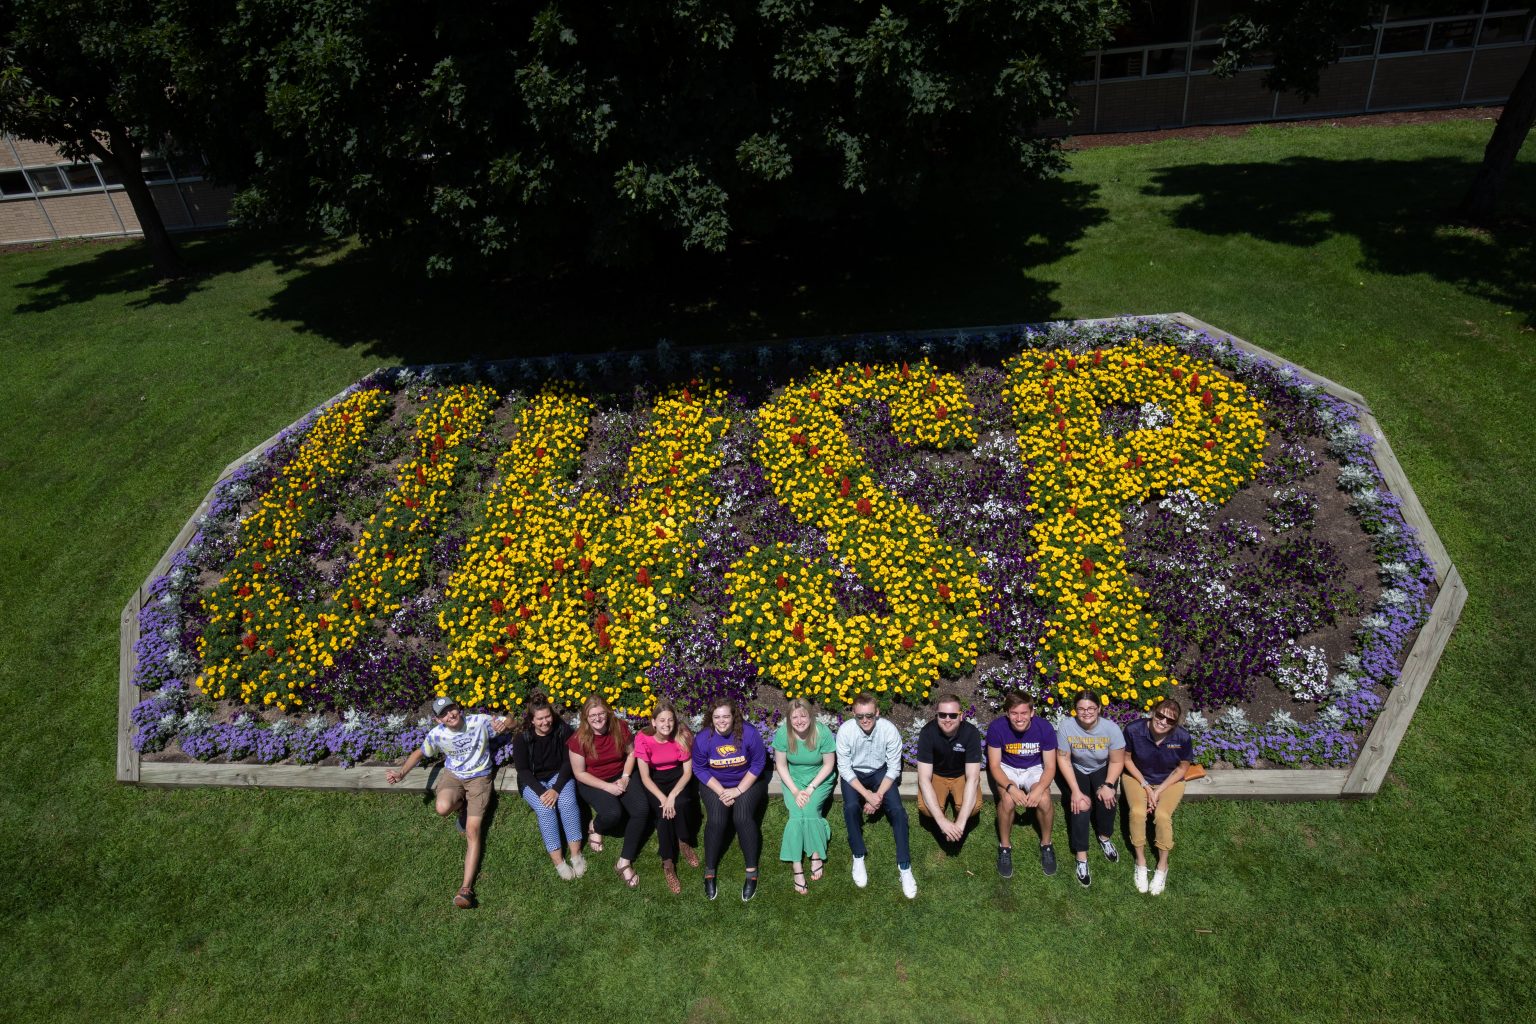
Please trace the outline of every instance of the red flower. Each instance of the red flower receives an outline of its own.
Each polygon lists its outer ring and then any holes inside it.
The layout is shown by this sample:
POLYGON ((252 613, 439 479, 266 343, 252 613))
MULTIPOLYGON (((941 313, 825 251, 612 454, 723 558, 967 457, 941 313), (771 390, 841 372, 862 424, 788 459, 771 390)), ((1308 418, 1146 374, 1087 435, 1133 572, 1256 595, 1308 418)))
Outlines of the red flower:
POLYGON ((809 396, 812 402, 819 402, 822 396, 821 390, 814 389, 809 392, 809 396))
POLYGON ((658 525, 655 529, 655 534, 657 538, 665 538, 667 535, 665 529, 658 525))
POLYGON ((930 380, 927 386, 927 392, 930 396, 936 394, 938 390, 938 384, 936 380, 930 380))
POLYGON ((1094 658, 1101 663, 1105 662, 1107 660, 1107 656, 1102 649, 1096 649, 1093 653, 1094 658))
POLYGON ((1209 450, 1213 448, 1215 443, 1214 439, 1208 439, 1204 441, 1203 445, 1206 450, 1209 450))
MULTIPOLYGON (((531 618, 532 612, 527 606, 519 604, 518 615, 525 620, 531 618)), ((541 587, 541 596, 548 597, 549 588, 547 584, 541 587)))
POLYGON ((578 563, 579 568, 584 574, 590 572, 593 564, 591 560, 586 557, 582 557, 578 563))
POLYGON ((872 513, 872 506, 868 498, 861 497, 856 503, 856 508, 860 516, 869 517, 872 513))
POLYGON ((583 590, 583 599, 588 603, 594 602, 596 598, 595 592, 590 587, 583 590))
POLYGON ((937 588, 940 598, 945 601, 950 600, 951 594, 951 588, 945 583, 939 583, 937 588))
POLYGON ((824 645, 823 649, 826 654, 836 656, 836 650, 835 645, 830 642, 824 645))
POLYGON ((547 583, 542 583, 539 588, 539 594, 540 598, 548 599, 551 594, 551 586, 547 583))
POLYGON ((262 571, 265 567, 264 563, 258 561, 254 562, 252 567, 254 572, 258 573, 262 571))
POLYGON ((425 472, 424 468, 418 464, 416 467, 415 475, 418 483, 424 485, 425 483, 425 472))
POLYGON ((565 563, 563 557, 556 556, 553 561, 553 570, 558 573, 564 571, 565 567, 565 563))
POLYGON ((1099 599, 1095 593, 1090 591, 1085 594, 1083 599, 1085 603, 1091 603, 1095 602, 1099 599))
POLYGON ((1089 630, 1094 636, 1098 636, 1100 633, 1100 627, 1097 621, 1089 621, 1088 626, 1089 630))
POLYGON ((582 550, 586 545, 586 540, 580 532, 574 533, 573 542, 573 546, 578 550, 582 550))
POLYGON ((902 638, 901 645, 904 650, 911 650, 915 645, 915 640, 912 636, 908 635, 902 638))
POLYGON ((647 566, 640 566, 636 574, 637 582, 642 586, 649 586, 651 583, 651 577, 647 566))
POLYGON ((270 538, 265 538, 262 542, 262 548, 265 550, 272 550, 275 546, 275 542, 270 538))
POLYGON ((324 630, 329 628, 329 622, 323 615, 317 617, 317 627, 324 630))
POLYGON ((1090 576, 1095 572, 1095 566, 1092 560, 1087 558, 1084 558, 1081 565, 1083 573, 1090 576))
POLYGON ((863 657, 867 660, 871 660, 874 658, 875 654, 873 647, 866 644, 862 649, 863 657))
POLYGON ((829 464, 823 464, 821 468, 825 476, 832 476, 836 475, 836 470, 829 464))
POLYGON ((840 482, 839 490, 840 496, 845 497, 849 496, 851 489, 851 484, 850 479, 845 475, 840 482))
POLYGON ((520 633, 520 627, 515 623, 508 623, 505 628, 505 631, 508 636, 515 639, 520 633))
POLYGON ((936 407, 935 412, 936 418, 942 420, 946 418, 948 413, 947 407, 941 404, 936 407))
POLYGON ((792 633, 795 638, 800 641, 804 641, 805 637, 803 624, 797 622, 792 629, 792 633))
POLYGON ((785 600, 781 605, 784 616, 793 616, 793 600, 785 600))
POLYGON ((251 588, 247 585, 241 585, 237 591, 237 595, 242 598, 249 597, 252 593, 251 588))
POLYGON ((503 613, 505 607, 503 601, 498 598, 493 598, 490 603, 494 614, 499 615, 503 613))
POLYGON ((799 446, 804 446, 808 444, 808 438, 803 432, 793 432, 790 437, 792 444, 799 446))
POLYGON ((1175 381, 1181 380, 1183 375, 1183 371, 1176 367, 1169 370, 1170 374, 1175 381))
POLYGON ((1103 360, 1103 352, 1100 350, 1095 350, 1094 354, 1094 365, 1097 366, 1101 365, 1103 360))
POLYGON ((546 449, 542 445, 535 448, 535 458, 542 459, 546 457, 546 449))
POLYGON ((911 376, 908 363, 904 361, 901 365, 901 378, 904 380, 908 380, 911 376))
POLYGON ((775 583, 778 589, 782 590, 786 588, 788 584, 787 576, 782 573, 777 576, 775 583))
POLYGON ((605 629, 611 621, 606 612, 599 612, 595 620, 596 624, 599 629, 605 629))
POLYGON ((247 650, 253 650, 257 642, 257 638, 255 632, 247 632, 242 638, 241 642, 247 650))
POLYGON ((809 447, 809 454, 812 458, 818 456, 820 451, 819 445, 812 443, 809 447))
POLYGON ((681 397, 682 401, 685 403, 691 404, 693 400, 689 388, 685 386, 682 392, 681 397))
POLYGON ((789 422, 793 425, 798 425, 800 421, 799 413, 791 413, 789 418, 789 422))
POLYGON ((1203 405, 1208 409, 1212 407, 1214 399, 1212 393, 1207 390, 1202 393, 1201 400, 1203 405))
POLYGON ((354 596, 351 600, 350 606, 353 611, 360 611, 362 608, 362 603, 360 598, 354 596))
POLYGON ((513 539, 510 535, 503 535, 501 538, 502 547, 507 547, 511 546, 513 539))
POLYGON ((1068 370, 1075 370, 1077 367, 1077 360, 1073 357, 1069 357, 1066 361, 1066 366, 1068 370))
POLYGON ((446 442, 442 435, 439 432, 438 434, 434 434, 433 443, 435 450, 443 450, 446 446, 446 442))

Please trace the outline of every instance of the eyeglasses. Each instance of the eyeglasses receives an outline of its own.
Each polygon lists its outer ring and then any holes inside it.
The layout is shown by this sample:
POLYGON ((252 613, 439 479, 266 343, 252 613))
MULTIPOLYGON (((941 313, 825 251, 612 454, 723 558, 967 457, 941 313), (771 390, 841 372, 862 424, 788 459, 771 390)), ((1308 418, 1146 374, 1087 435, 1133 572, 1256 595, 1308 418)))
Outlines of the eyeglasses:
POLYGON ((952 720, 960 718, 961 716, 959 712, 950 713, 938 712, 936 716, 938 719, 945 720, 952 720))
POLYGON ((1164 715, 1155 715, 1154 718, 1158 721, 1171 725, 1177 724, 1177 718, 1164 715))
POLYGON ((878 717, 878 712, 872 712, 870 713, 855 713, 854 718, 861 721, 872 720, 878 717))

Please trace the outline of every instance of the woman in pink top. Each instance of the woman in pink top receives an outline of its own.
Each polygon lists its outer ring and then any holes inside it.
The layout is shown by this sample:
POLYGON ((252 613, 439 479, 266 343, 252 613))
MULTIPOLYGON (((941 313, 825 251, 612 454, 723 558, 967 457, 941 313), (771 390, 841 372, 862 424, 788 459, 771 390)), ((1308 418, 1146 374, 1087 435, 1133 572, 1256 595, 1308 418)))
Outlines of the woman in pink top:
POLYGON ((634 749, 640 775, 657 828, 659 852, 667 885, 673 895, 682 892, 675 865, 679 852, 690 867, 698 867, 698 859, 691 842, 695 840, 700 821, 697 792, 694 786, 691 759, 692 734, 669 701, 659 699, 652 712, 650 725, 635 737, 634 749))

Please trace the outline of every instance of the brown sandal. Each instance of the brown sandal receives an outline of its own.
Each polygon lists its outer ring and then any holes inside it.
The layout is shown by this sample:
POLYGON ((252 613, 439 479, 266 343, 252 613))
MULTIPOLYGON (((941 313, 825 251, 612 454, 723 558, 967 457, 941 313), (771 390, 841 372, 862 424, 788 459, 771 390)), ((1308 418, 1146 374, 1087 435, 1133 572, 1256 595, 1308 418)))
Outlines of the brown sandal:
POLYGON ((681 883, 675 869, 674 861, 669 859, 662 862, 664 876, 668 889, 672 894, 677 895, 681 893, 681 883))
POLYGON ((637 887, 639 883, 638 874, 634 869, 632 864, 627 864, 621 867, 616 863, 615 868, 616 873, 620 875, 627 887, 633 889, 637 887))
POLYGON ((474 907, 475 903, 475 893, 471 886, 463 886, 454 897, 452 902, 458 909, 470 909, 474 907))

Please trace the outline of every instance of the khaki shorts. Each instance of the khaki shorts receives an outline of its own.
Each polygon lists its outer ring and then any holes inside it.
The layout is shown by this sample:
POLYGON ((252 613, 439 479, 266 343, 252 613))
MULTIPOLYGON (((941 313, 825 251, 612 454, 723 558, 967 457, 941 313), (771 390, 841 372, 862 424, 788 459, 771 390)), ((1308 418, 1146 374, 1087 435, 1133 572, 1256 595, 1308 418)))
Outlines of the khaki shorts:
MULTIPOLYGON (((951 801, 957 813, 961 807, 965 795, 966 778, 962 776, 957 778, 947 778, 934 774, 931 778, 931 784, 941 812, 951 801)), ((917 801, 919 813, 933 818, 935 813, 926 806, 920 786, 917 801)), ((972 810, 972 817, 979 815, 981 802, 978 795, 978 800, 972 810)))
POLYGON ((489 774, 466 780, 460 778, 445 768, 440 774, 437 788, 440 793, 447 793, 455 795, 455 801, 463 799, 467 808, 466 818, 483 818, 487 810, 492 790, 492 778, 489 774))

